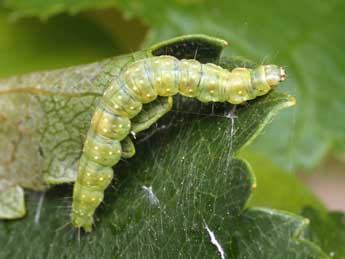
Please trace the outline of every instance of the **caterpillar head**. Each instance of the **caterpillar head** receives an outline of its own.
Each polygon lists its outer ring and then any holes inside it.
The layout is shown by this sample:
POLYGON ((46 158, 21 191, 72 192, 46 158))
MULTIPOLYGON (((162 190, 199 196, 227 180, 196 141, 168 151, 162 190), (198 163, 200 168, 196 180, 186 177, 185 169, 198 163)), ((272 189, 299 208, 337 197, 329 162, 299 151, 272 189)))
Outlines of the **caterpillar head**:
POLYGON ((253 80, 253 87, 255 90, 257 96, 263 95, 270 91, 270 90, 274 88, 281 82, 285 80, 286 80, 287 76, 285 71, 284 68, 280 67, 276 65, 262 65, 253 70, 252 78, 253 80))
POLYGON ((262 67, 264 67, 265 77, 267 82, 271 87, 271 88, 276 86, 281 82, 285 80, 286 80, 287 76, 285 71, 283 67, 281 67, 274 65, 266 65, 262 67))

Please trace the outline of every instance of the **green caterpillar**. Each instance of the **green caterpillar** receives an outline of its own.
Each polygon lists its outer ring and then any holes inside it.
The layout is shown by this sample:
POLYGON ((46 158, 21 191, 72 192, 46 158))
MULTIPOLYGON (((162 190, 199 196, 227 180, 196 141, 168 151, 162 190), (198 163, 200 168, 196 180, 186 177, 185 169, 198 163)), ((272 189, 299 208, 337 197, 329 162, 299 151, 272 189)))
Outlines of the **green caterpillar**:
POLYGON ((134 146, 128 135, 132 132, 136 133, 149 127, 172 108, 172 96, 178 94, 198 99, 202 102, 227 102, 233 104, 239 104, 266 94, 286 78, 284 69, 275 65, 261 65, 254 69, 238 68, 229 71, 211 63, 203 64, 193 59, 181 59, 168 55, 156 56, 132 62, 126 65, 118 76, 111 81, 99 102, 93 115, 90 127, 84 144, 83 151, 79 164, 77 179, 74 186, 72 210, 72 224, 78 228, 82 228, 88 232, 92 230, 93 216, 96 209, 102 201, 104 191, 110 183, 113 177, 112 167, 117 164, 121 157, 132 157, 135 152, 134 146), (143 117, 140 113, 143 105, 150 103, 150 116, 143 117))

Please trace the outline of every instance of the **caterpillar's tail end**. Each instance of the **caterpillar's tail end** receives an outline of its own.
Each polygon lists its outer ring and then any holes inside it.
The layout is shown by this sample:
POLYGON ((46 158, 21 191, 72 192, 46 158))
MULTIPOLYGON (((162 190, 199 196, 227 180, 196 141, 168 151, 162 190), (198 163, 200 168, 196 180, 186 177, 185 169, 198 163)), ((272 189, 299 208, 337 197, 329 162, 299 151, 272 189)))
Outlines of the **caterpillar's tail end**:
POLYGON ((92 230, 93 218, 91 217, 84 217, 86 216, 81 217, 77 215, 72 215, 72 225, 76 228, 81 228, 86 232, 91 232, 92 230))

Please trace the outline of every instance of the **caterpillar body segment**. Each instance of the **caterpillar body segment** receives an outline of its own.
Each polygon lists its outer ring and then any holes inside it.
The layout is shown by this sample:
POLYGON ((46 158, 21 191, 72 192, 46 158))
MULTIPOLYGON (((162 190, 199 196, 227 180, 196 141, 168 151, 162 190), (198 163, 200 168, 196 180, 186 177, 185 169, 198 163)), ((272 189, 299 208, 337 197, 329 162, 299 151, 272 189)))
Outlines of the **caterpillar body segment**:
POLYGON ((91 231, 94 212, 103 199, 103 192, 110 183, 113 176, 112 168, 122 156, 128 156, 127 152, 122 151, 122 147, 128 147, 128 139, 124 140, 131 131, 137 132, 146 129, 172 108, 172 98, 158 99, 168 101, 162 104, 156 101, 158 96, 165 97, 170 97, 178 93, 182 95, 195 98, 203 102, 228 102, 234 104, 238 104, 267 93, 280 82, 286 78, 284 70, 275 65, 260 66, 255 69, 237 68, 231 72, 213 64, 202 64, 195 60, 180 60, 171 56, 160 56, 140 60, 127 65, 118 78, 114 79, 104 93, 94 113, 84 146, 84 150, 80 161, 77 178, 74 188, 72 211, 72 222, 75 227, 82 227, 86 231, 91 231), (149 114, 140 113, 144 104, 152 103, 149 114))
POLYGON ((113 177, 113 171, 111 167, 106 167, 92 161, 89 161, 87 158, 82 156, 79 163, 78 173, 78 177, 75 183, 73 191, 72 218, 72 224, 76 227, 83 227, 85 231, 90 232, 92 229, 93 220, 92 216, 95 210, 103 200, 104 193, 104 189, 109 185, 113 177))

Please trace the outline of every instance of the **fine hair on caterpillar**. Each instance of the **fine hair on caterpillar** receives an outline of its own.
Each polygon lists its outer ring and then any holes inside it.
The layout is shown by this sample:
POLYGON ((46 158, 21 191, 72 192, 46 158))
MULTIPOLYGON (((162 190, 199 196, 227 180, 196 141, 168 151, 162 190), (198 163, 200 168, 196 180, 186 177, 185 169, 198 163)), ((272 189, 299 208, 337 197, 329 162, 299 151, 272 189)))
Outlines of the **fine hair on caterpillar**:
POLYGON ((77 179, 74 185, 72 211, 72 224, 78 228, 82 228, 88 232, 92 230, 94 212, 103 200, 104 191, 110 183, 113 177, 113 166, 118 163, 121 157, 130 157, 134 155, 135 151, 132 141, 128 136, 131 132, 136 133, 148 128, 172 108, 172 96, 178 94, 196 99, 202 102, 225 102, 233 104, 240 104, 266 94, 287 78, 284 69, 275 65, 261 65, 253 69, 239 67, 230 71, 211 63, 203 64, 193 59, 184 59, 180 60, 172 56, 164 55, 139 60, 126 65, 118 77, 113 79, 104 93, 95 109, 84 144, 82 155, 79 161, 77 179), (144 104, 149 105, 147 114, 141 113, 144 104))

